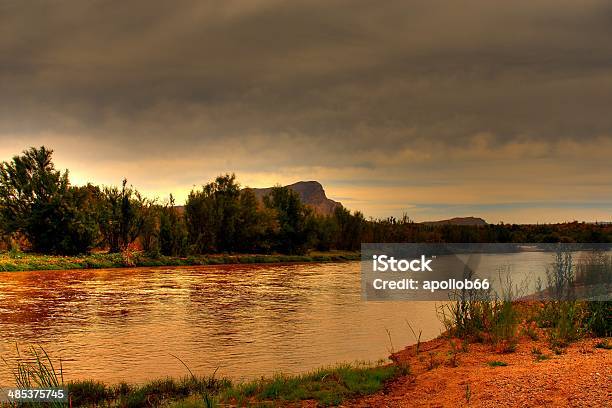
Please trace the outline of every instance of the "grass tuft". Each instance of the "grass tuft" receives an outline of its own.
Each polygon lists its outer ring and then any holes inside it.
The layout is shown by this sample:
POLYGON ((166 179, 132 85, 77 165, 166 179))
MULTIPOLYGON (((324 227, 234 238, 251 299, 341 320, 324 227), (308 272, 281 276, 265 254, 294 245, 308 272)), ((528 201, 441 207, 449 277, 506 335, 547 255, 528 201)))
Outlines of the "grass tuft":
POLYGON ((610 350, 612 349, 612 343, 606 340, 607 341, 601 340, 603 341, 600 341, 595 344, 595 348, 610 350))
MULTIPOLYGON (((42 349, 31 348, 32 358, 22 357, 18 350, 18 363, 14 370, 15 385, 20 388, 65 388, 73 406, 86 407, 120 407, 125 408, 151 406, 202 407, 208 408, 223 405, 248 405, 252 403, 276 405, 280 402, 298 402, 304 400, 315 400, 320 406, 338 405, 345 399, 373 393, 381 390, 390 379, 409 373, 409 367, 381 362, 374 364, 365 363, 347 364, 320 369, 310 373, 292 376, 279 374, 272 377, 236 384, 226 379, 219 379, 213 375, 209 377, 199 377, 190 372, 189 376, 179 379, 165 378, 152 381, 142 385, 130 385, 126 383, 110 386, 98 381, 87 380, 64 383, 61 362, 57 371, 49 355, 42 349)), ((67 404, 58 402, 47 406, 55 408, 63 407, 67 404)), ((41 405, 32 404, 33 408, 41 405)))
MULTIPOLYGON (((61 359, 57 370, 50 357, 42 347, 37 348, 32 346, 29 350, 29 355, 23 355, 16 345, 17 359, 17 363, 13 370, 13 374, 15 381, 15 387, 24 389, 39 388, 45 389, 54 388, 62 388, 64 384, 61 359)), ((57 408, 66 406, 63 402, 56 401, 49 403, 39 403, 33 402, 28 404, 31 407, 48 407, 57 408)), ((4 363, 8 365, 7 361, 3 359, 4 363)))
POLYGON ((344 399, 373 393, 382 389, 385 383, 401 373, 399 367, 395 365, 382 365, 372 366, 364 363, 353 365, 341 365, 336 367, 320 369, 311 373, 296 376, 276 375, 271 378, 265 378, 241 384, 228 389, 221 394, 221 401, 236 404, 251 400, 258 401, 278 401, 295 402, 303 400, 314 400, 323 406, 336 405, 341 403, 344 399))

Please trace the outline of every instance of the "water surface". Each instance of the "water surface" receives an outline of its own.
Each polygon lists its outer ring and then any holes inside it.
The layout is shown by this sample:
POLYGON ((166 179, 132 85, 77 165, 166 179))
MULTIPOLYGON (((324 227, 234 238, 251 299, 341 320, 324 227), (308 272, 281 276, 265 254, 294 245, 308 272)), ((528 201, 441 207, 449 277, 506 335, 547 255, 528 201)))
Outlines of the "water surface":
MULTIPOLYGON (((186 368, 171 355, 179 356, 196 374, 209 374, 218 368, 218 374, 238 379, 257 377, 275 372, 296 373, 335 363, 386 358, 392 345, 396 350, 414 341, 405 320, 423 331, 422 340, 434 337, 440 333, 441 326, 436 317, 434 302, 365 302, 360 299, 360 262, 343 263, 274 265, 236 265, 181 268, 148 268, 4 273, 0 275, 0 353, 11 365, 16 342, 23 350, 30 345, 41 345, 52 357, 61 358, 66 379, 92 378, 111 383, 120 381, 141 382, 158 377, 186 375, 186 368)), ((0 384, 12 384, 9 368, 0 363, 0 384)))

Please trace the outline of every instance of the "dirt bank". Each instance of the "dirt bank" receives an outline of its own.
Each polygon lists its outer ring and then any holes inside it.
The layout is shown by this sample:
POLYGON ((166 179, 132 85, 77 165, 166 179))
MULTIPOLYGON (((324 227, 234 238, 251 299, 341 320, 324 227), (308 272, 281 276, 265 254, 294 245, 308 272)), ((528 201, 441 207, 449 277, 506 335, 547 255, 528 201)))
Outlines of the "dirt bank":
POLYGON ((612 407, 612 351, 594 346, 603 339, 587 339, 572 344, 560 354, 553 353, 546 341, 522 340, 514 353, 501 354, 494 351, 490 345, 480 344, 469 344, 465 353, 459 340, 455 342, 455 354, 452 349, 450 340, 440 338, 421 344, 418 355, 414 345, 393 355, 397 362, 410 365, 411 374, 397 379, 382 392, 359 399, 345 402, 343 406, 360 407, 456 407, 460 406, 485 407, 612 407))

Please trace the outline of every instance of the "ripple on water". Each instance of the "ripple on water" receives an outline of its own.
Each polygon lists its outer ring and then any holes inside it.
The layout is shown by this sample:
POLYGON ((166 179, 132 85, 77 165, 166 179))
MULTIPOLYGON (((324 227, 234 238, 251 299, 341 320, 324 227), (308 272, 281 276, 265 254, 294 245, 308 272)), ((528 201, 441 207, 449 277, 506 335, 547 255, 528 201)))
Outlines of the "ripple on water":
MULTIPOLYGON (((209 374, 219 367, 219 374, 239 379, 256 377, 274 372, 300 372, 336 362, 383 358, 387 356, 389 345, 386 329, 391 331, 395 348, 412 340, 404 319, 409 318, 415 327, 423 328, 423 339, 437 335, 440 327, 432 304, 400 302, 363 302, 360 298, 359 262, 333 264, 269 265, 236 265, 184 268, 145 268, 104 270, 7 273, 0 284, 0 354, 10 362, 15 359, 14 344, 18 343, 22 349, 31 344, 42 345, 52 357, 61 358, 67 379, 92 378, 108 382, 142 382, 152 378, 186 375, 184 366, 170 355, 179 356, 194 372, 209 374)), ((0 364, 0 383, 12 383, 9 368, 0 364)))

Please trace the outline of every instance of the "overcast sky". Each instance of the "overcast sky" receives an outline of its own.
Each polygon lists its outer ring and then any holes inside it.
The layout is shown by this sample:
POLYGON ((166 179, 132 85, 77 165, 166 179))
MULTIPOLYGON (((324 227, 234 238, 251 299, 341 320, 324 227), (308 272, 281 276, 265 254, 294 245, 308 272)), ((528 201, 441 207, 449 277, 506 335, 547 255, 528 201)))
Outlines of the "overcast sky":
POLYGON ((225 172, 235 172, 244 186, 261 187, 304 180, 320 180, 330 197, 371 217, 407 214, 418 221, 458 216, 481 216, 490 222, 546 222, 572 220, 612 220, 612 2, 591 0, 439 1, 226 0, 220 1, 72 1, 0 0, 0 160, 6 160, 30 146, 43 144, 54 149, 57 166, 70 169, 73 183, 119 184, 124 176, 147 195, 163 197, 172 192, 181 203, 191 188, 225 172))

